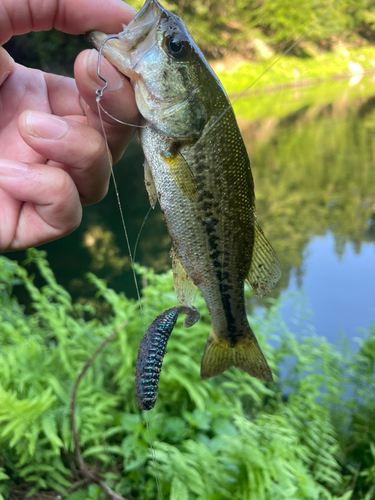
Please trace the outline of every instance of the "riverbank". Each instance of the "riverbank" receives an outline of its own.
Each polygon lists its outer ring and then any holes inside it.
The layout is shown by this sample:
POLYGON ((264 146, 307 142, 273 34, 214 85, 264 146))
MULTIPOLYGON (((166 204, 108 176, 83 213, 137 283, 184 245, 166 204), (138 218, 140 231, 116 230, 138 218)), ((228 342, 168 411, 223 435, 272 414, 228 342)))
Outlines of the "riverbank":
POLYGON ((295 87, 315 85, 324 81, 363 75, 367 73, 375 72, 375 44, 353 49, 347 49, 344 45, 340 45, 338 49, 333 52, 325 52, 309 58, 276 55, 270 58, 256 62, 244 60, 235 55, 222 60, 211 62, 212 66, 230 96, 236 98, 238 94, 248 90, 249 94, 264 91, 280 90, 281 87, 295 87))
POLYGON ((245 129, 250 122, 256 122, 270 117, 274 120, 284 119, 309 108, 308 115, 318 113, 327 106, 333 106, 341 110, 368 100, 375 93, 375 46, 367 46, 349 50, 343 48, 339 51, 321 54, 315 58, 299 58, 290 56, 276 57, 256 63, 233 58, 232 66, 229 59, 214 63, 213 67, 229 96, 238 119, 245 129))

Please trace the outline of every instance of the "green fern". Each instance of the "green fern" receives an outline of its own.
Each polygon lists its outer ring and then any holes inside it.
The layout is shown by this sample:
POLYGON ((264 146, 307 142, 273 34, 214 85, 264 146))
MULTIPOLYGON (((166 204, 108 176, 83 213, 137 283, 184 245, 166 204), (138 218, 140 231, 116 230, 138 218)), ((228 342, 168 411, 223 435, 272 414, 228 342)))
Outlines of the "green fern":
MULTIPOLYGON (((134 369, 142 324, 139 313, 139 304, 106 288, 105 283, 90 274, 89 278, 113 312, 102 321, 96 320, 92 306, 73 303, 66 291, 56 283, 43 252, 31 250, 27 260, 37 267, 46 284, 37 288, 25 267, 0 257, 0 442, 0 497, 9 498, 14 487, 25 482, 30 485, 28 494, 42 490, 53 490, 72 500, 104 498, 100 488, 94 486, 68 493, 72 485, 79 477, 69 422, 70 397, 78 374, 97 347, 125 319, 128 324, 95 361, 82 381, 77 396, 76 419, 84 460, 93 468, 101 472, 109 485, 124 496, 153 500, 157 499, 156 476, 164 499, 217 500, 228 498, 235 500, 369 500, 374 493, 375 394, 375 328, 371 329, 358 354, 348 359, 318 336, 296 340, 280 319, 278 301, 272 301, 265 315, 250 318, 278 382, 269 386, 233 368, 217 379, 202 381, 199 374, 199 363, 210 328, 209 315, 201 295, 195 300, 202 317, 198 325, 186 331, 179 320, 170 340, 162 371, 156 409, 145 416, 136 408, 134 390, 134 369), (27 315, 11 291, 22 283, 31 297, 33 313, 27 315), (288 366, 288 374, 280 376, 280 366, 288 366), (271 338, 278 343, 276 349, 266 342, 271 338)), ((138 266, 137 271, 149 285, 143 290, 144 323, 149 325, 160 312, 176 304, 171 273, 159 275, 138 266)))

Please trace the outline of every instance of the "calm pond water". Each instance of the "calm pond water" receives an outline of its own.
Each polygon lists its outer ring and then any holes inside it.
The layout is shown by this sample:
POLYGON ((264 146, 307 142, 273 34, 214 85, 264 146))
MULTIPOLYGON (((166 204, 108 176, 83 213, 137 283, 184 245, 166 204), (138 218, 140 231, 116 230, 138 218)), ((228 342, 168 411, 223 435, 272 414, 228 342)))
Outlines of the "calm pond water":
POLYGON ((282 266, 283 275, 276 293, 282 299, 282 316, 292 331, 309 334, 312 325, 318 334, 326 336, 330 342, 339 342, 343 331, 353 347, 358 346, 354 339, 359 336, 359 328, 368 328, 375 319, 375 140, 374 132, 375 116, 374 79, 370 77, 357 81, 349 80, 327 83, 313 89, 291 90, 278 93, 272 106, 269 95, 263 96, 268 104, 263 117, 244 127, 247 146, 251 156, 256 183, 260 221, 277 252, 282 266))
POLYGON ((293 269, 291 273, 288 288, 281 293, 282 305, 281 313, 286 323, 292 331, 302 334, 308 334, 312 325, 318 334, 324 336, 331 342, 339 344, 343 338, 343 334, 349 341, 349 345, 354 348, 358 348, 357 338, 363 338, 363 329, 368 329, 369 325, 375 321, 375 252, 374 243, 363 243, 358 254, 352 244, 347 244, 343 253, 339 257, 335 249, 335 241, 332 232, 325 235, 312 238, 304 253, 303 276, 297 276, 297 272, 293 269))
MULTIPOLYGON (((292 89, 270 93, 254 93, 235 104, 251 161, 255 181, 259 221, 277 253, 282 267, 282 277, 271 297, 281 297, 283 316, 293 331, 304 332, 309 325, 315 326, 318 334, 326 336, 332 342, 338 341, 341 329, 352 339, 359 328, 367 328, 375 317, 375 84, 370 76, 356 82, 345 80, 327 83, 311 88, 292 89)), ((130 274, 125 241, 114 193, 112 187, 107 197, 100 205, 86 208, 81 228, 68 237, 44 246, 60 282, 75 296, 92 297, 94 292, 83 276, 89 270, 108 280, 110 286, 134 296, 134 285, 130 274)), ((143 183, 142 154, 139 143, 135 140, 115 170, 130 238, 133 246, 149 205, 143 183)), ((160 211, 156 208, 147 220, 138 245, 137 260, 142 264, 162 271, 170 268, 170 243, 160 211)), ((257 301, 256 306, 263 306, 266 301, 257 301)), ((20 253, 11 256, 20 259, 20 253)))

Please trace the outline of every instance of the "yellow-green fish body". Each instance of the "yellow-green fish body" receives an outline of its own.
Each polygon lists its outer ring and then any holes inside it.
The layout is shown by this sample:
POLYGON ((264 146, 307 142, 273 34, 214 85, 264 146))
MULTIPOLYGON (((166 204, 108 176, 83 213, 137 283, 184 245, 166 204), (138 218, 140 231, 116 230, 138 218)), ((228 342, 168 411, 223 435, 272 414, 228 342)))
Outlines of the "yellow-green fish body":
MULTIPOLYGON (((201 374, 204 379, 219 374, 233 365, 260 379, 268 381, 272 380, 272 375, 247 320, 244 297, 244 280, 248 281, 257 295, 261 296, 269 292, 281 275, 276 255, 264 236, 256 221, 254 187, 248 156, 230 103, 220 83, 179 18, 162 8, 156 0, 147 0, 143 8, 119 36, 119 40, 109 40, 103 50, 104 56, 130 78, 134 87, 137 103, 146 125, 139 133, 145 156, 145 180, 152 206, 158 199, 172 240, 172 256, 175 288, 180 304, 191 306, 195 295, 195 286, 199 288, 207 304, 212 320, 212 328, 202 360, 201 374)), ((89 36, 97 48, 105 35, 94 32, 89 36)))

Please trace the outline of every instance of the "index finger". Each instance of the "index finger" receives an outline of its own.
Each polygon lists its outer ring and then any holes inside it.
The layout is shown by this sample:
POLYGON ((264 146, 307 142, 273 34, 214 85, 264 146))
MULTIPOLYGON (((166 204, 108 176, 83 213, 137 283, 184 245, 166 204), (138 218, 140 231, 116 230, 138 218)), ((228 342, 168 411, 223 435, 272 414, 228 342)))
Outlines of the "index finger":
POLYGON ((54 28, 65 33, 77 35, 92 30, 99 30, 108 33, 117 33, 122 30, 122 23, 127 24, 134 16, 136 11, 131 7, 120 0, 52 0, 46 1, 42 0, 0 0, 0 45, 4 44, 11 36, 23 34, 32 31, 46 31, 54 28))

